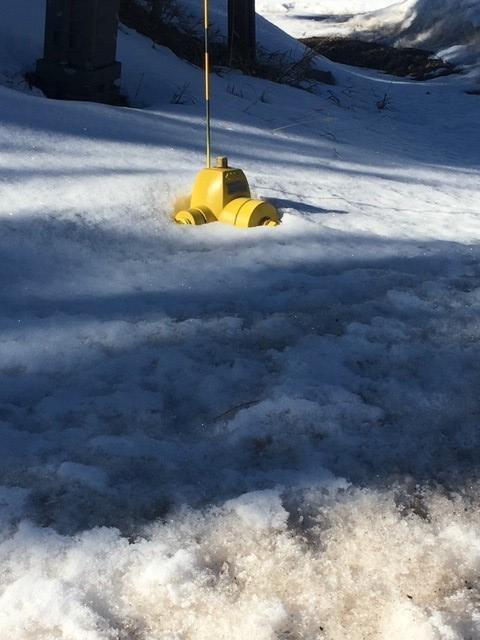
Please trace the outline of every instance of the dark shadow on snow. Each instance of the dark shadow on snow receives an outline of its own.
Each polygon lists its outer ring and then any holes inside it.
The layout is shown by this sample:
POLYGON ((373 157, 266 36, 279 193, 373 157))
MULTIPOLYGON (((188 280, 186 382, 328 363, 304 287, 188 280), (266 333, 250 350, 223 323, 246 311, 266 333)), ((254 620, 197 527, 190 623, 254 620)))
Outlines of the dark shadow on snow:
MULTIPOLYGON (((163 516, 183 502, 200 508, 253 489, 323 480, 325 468, 359 486, 381 486, 398 482, 440 483, 449 489, 460 488, 477 475, 480 450, 478 381, 478 346, 467 338, 469 318, 457 303, 479 285, 478 249, 445 242, 398 242, 352 235, 348 244, 359 251, 327 256, 324 243, 314 253, 315 237, 305 244, 305 236, 243 238, 220 279, 210 265, 222 257, 222 241, 195 249, 195 229, 183 257, 156 235, 135 237, 59 221, 43 222, 29 218, 0 227, 0 261, 9 268, 0 275, 1 336, 5 351, 0 371, 1 484, 30 487, 29 515, 37 522, 67 533, 100 525, 116 526, 131 536, 144 523, 163 516), (169 288, 138 291, 126 285, 124 293, 82 293, 90 276, 121 255, 126 261, 149 256, 144 286, 151 280, 148 270, 192 263, 204 277, 198 288, 169 283, 169 288), (108 485, 97 490, 58 472, 62 462, 97 466, 108 472, 108 485), (278 265, 268 265, 241 256, 259 244, 278 249, 278 265), (301 239, 307 255, 282 262, 285 241, 292 247, 301 239), (54 297, 44 285, 52 281, 69 295, 54 297), (428 300, 433 286, 453 299, 428 300), (313 417, 300 408, 304 400, 319 408, 313 417), (345 390, 359 401, 358 414, 349 408, 352 400, 341 395, 345 390), (15 354, 25 349, 32 355, 18 364, 15 354), (341 393, 325 400, 325 384, 341 393), (370 419, 364 409, 381 410, 381 416, 370 419), (150 260, 154 251, 163 257, 156 263, 150 260)), ((330 244, 346 247, 345 236, 331 232, 330 244)))

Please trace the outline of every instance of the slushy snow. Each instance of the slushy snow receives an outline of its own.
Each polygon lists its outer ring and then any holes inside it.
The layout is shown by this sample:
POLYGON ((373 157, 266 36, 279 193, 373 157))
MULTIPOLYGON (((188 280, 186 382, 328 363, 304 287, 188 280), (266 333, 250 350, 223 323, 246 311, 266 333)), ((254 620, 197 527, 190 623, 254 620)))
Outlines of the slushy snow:
MULTIPOLYGON (((480 355, 480 97, 465 93, 471 79, 461 75, 421 83, 318 61, 336 76, 336 86, 315 85, 310 93, 224 70, 214 76, 214 151, 247 171, 254 194, 274 201, 282 213, 281 227, 244 230, 222 226, 178 227, 171 222, 173 201, 188 191, 203 160, 202 72, 122 25, 118 55, 124 66, 123 89, 132 108, 50 101, 30 89, 23 78, 41 54, 43 1, 4 0, 0 25, 0 446, 0 639, 17 640, 460 640, 480 637, 479 361, 480 355), (189 100, 177 105, 172 97, 187 83, 189 100)), ((263 21, 264 46, 295 48, 293 39, 263 21)))

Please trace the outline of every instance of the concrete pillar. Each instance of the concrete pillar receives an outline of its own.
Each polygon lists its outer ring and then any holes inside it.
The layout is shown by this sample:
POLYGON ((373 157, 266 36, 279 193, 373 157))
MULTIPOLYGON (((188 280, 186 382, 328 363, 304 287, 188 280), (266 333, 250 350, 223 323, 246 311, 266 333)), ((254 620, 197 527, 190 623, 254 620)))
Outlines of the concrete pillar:
POLYGON ((116 60, 119 0, 47 0, 45 32, 44 57, 38 61, 36 75, 39 85, 49 97, 63 99, 87 100, 103 102, 114 102, 118 100, 118 90, 117 83, 121 74, 121 65, 116 60))
POLYGON ((249 68, 253 67, 256 61, 256 27, 255 0, 228 0, 228 41, 230 60, 231 64, 249 68))

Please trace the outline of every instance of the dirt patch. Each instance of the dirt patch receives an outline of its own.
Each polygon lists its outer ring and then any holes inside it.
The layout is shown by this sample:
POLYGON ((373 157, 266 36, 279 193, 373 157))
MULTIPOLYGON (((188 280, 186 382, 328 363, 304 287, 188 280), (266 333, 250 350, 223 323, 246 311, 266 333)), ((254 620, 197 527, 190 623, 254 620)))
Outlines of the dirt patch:
POLYGON ((367 42, 355 39, 324 37, 313 37, 300 40, 306 45, 318 53, 333 61, 358 67, 380 70, 395 76, 408 76, 420 81, 456 73, 457 69, 451 64, 435 57, 431 51, 413 48, 397 48, 377 43, 367 42))

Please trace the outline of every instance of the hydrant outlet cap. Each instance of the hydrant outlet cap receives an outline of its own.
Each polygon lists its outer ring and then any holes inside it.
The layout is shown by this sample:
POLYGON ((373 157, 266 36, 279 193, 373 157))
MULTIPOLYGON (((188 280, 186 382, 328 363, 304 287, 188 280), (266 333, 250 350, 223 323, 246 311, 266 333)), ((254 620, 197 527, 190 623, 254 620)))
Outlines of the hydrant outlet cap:
POLYGON ((228 168, 228 158, 225 156, 218 156, 217 159, 217 168, 228 168))

